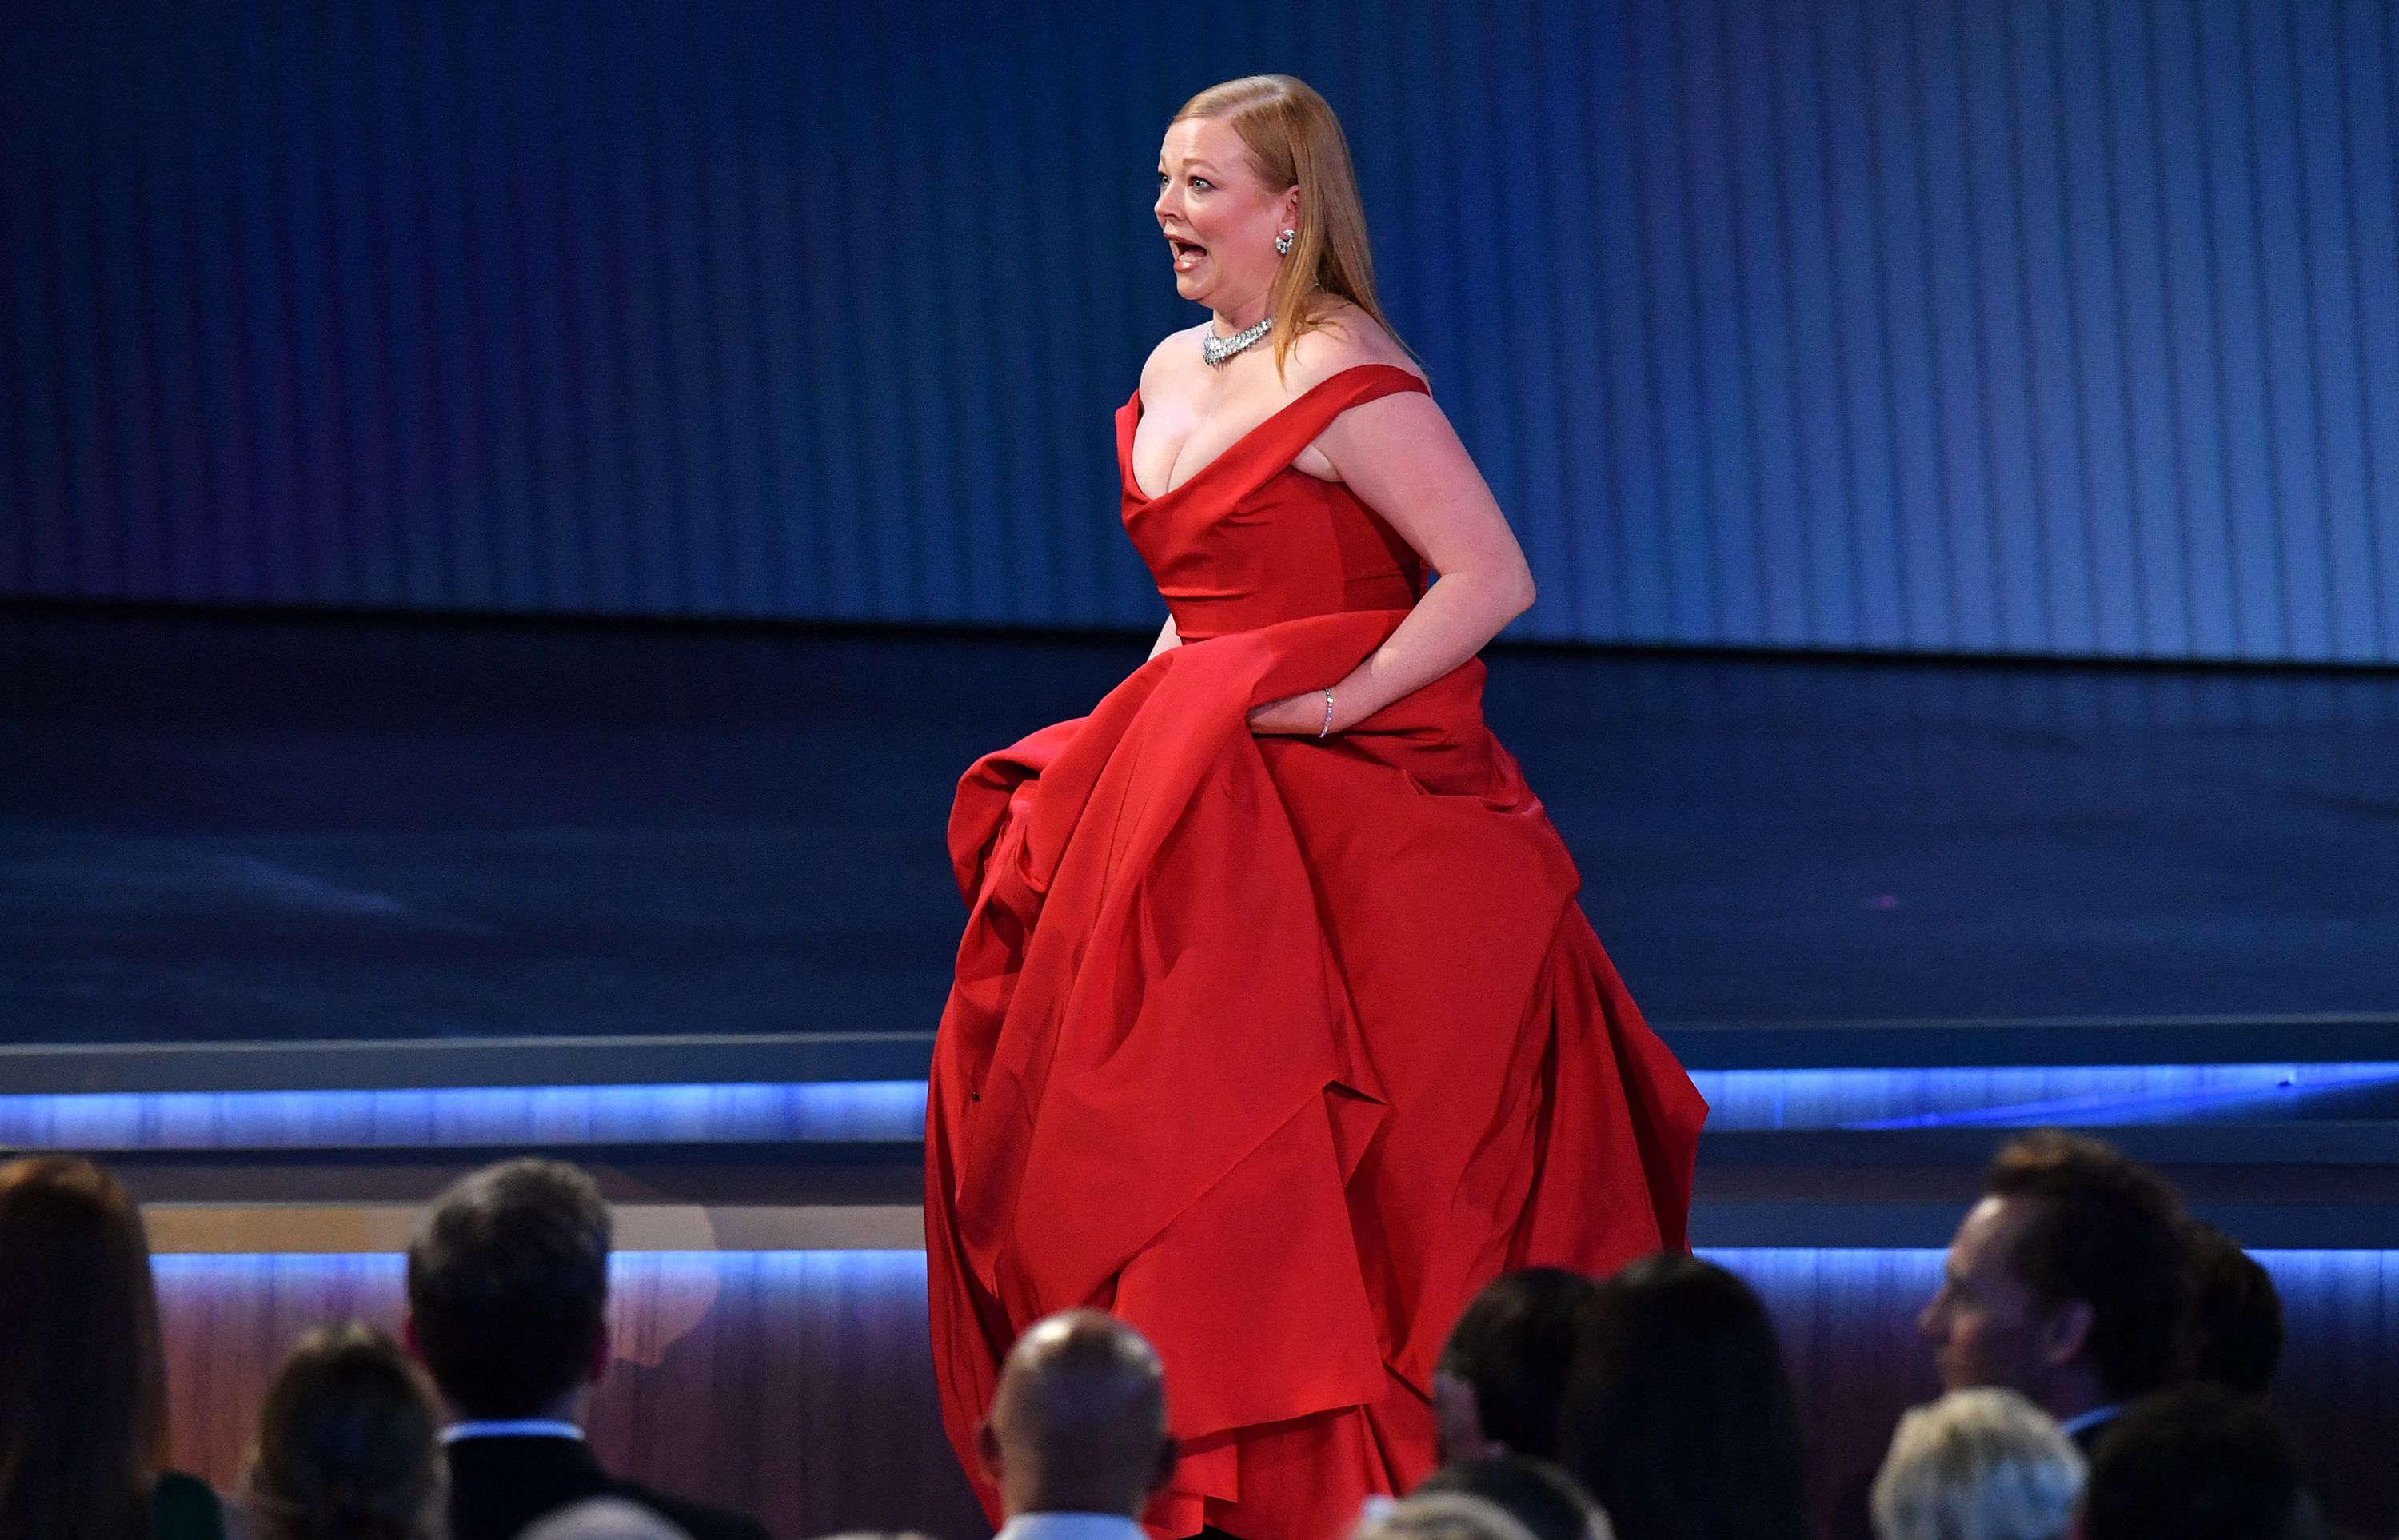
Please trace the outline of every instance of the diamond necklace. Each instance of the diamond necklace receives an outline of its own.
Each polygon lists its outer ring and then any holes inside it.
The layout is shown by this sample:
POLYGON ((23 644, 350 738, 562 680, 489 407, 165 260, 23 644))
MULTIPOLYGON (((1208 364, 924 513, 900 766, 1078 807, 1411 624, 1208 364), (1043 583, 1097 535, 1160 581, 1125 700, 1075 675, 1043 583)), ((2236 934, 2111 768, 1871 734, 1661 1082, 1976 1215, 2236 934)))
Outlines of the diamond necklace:
POLYGON ((1273 317, 1267 316, 1255 324, 1227 338, 1218 338, 1213 332, 1213 319, 1203 327, 1202 354, 1204 363, 1211 367, 1220 366, 1267 336, 1273 323, 1273 317))

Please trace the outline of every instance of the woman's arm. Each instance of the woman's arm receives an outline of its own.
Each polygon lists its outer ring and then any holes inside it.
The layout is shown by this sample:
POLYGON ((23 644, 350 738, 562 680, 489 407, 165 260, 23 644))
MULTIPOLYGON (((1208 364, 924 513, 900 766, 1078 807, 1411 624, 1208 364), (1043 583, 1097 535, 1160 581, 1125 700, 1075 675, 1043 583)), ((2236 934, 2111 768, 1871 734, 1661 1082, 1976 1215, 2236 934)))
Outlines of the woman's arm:
POLYGON ((1173 617, 1170 615, 1159 633, 1147 657, 1153 659, 1160 654, 1180 644, 1180 640, 1173 617))
MULTIPOLYGON (((1426 395, 1410 391, 1371 401, 1342 413, 1315 442, 1354 493, 1391 525, 1440 577, 1379 649, 1334 685, 1332 731, 1340 732, 1464 664, 1535 600, 1534 583, 1520 547, 1484 480, 1442 410, 1426 395)), ((1249 713, 1254 732, 1316 735, 1325 721, 1321 688, 1263 705, 1249 713)))

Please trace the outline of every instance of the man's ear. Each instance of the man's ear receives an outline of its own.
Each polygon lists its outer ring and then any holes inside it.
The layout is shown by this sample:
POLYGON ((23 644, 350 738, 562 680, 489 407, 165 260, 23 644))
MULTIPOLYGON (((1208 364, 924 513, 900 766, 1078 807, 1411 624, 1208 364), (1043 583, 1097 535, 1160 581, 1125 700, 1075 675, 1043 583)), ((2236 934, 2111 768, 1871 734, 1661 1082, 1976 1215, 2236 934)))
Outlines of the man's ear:
POLYGON ((1003 1478, 1001 1449, 997 1436, 991 1423, 987 1420, 978 1425, 975 1437, 975 1445, 978 1463, 985 1478, 995 1485, 1001 1484, 1003 1478))
POLYGON ((585 1369, 586 1382, 596 1386, 605 1374, 613 1358, 613 1333, 604 1320, 594 1340, 585 1369))
POLYGON ((408 1356, 421 1366, 425 1363, 424 1355, 417 1326, 412 1311, 403 1316, 400 1332, 400 1342, 408 1356))
POLYGON ((2039 1338, 2041 1359, 2052 1367, 2063 1367, 2083 1358, 2095 1312, 2087 1301, 2067 1301, 2050 1311, 2042 1325, 2039 1338))

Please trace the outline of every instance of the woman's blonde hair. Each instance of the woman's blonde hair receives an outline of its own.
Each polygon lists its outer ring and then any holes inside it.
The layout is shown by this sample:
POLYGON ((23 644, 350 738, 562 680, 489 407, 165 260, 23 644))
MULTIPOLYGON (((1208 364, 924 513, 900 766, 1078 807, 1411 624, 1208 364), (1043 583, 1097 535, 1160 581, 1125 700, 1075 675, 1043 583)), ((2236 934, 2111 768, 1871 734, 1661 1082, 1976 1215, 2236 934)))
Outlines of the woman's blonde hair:
POLYGON ((1959 1390, 1904 1414, 1872 1488, 1870 1507, 1879 1540, 2053 1540, 2064 1533, 2085 1475, 2082 1458, 2052 1418, 2019 1394, 1998 1387, 1959 1390))
POLYGON ((1223 119, 1242 139, 1254 169, 1277 193, 1296 185, 1302 191, 1294 238, 1271 288, 1267 310, 1274 319, 1271 336, 1279 377, 1296 338, 1325 324, 1327 293, 1347 299, 1398 338, 1377 303, 1365 216, 1345 136, 1330 105, 1307 83, 1285 74, 1240 77, 1207 88, 1188 100, 1170 120, 1223 119))
MULTIPOLYGON (((1371 1503, 1350 1535, 1350 1540, 1537 1540, 1532 1529, 1520 1519, 1488 1498, 1460 1493, 1416 1494, 1394 1502, 1371 1503)), ((1612 1540, 1594 1509, 1586 1540, 1612 1540)))

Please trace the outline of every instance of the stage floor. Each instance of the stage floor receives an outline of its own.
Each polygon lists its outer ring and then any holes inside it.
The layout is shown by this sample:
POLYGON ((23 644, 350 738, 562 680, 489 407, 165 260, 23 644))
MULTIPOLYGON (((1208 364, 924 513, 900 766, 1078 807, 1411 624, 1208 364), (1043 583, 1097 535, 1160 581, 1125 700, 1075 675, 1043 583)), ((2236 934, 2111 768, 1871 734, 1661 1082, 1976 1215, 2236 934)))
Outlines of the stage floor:
MULTIPOLYGON (((930 1033, 963 913, 942 843, 951 788, 974 756, 1087 707, 1143 659, 1141 641, 18 610, 0 614, 0 1040, 12 1045, 930 1033)), ((2218 1021, 2270 1039, 2280 1020, 2399 1014, 2399 676, 1647 656, 1503 647, 1491 654, 1488 719, 1523 764, 1583 870, 1583 903, 1647 1012, 1660 1025, 1921 1023, 2218 1021)))

